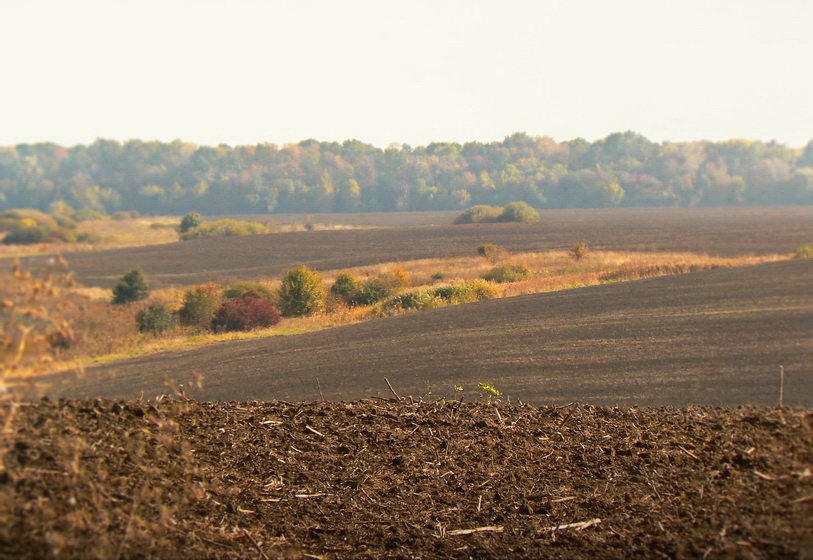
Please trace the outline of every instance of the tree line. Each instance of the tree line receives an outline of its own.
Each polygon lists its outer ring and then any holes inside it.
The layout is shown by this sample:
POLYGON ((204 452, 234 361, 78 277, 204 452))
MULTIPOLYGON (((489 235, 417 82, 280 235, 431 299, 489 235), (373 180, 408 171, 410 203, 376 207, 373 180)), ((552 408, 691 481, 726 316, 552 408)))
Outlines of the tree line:
POLYGON ((340 143, 306 140, 292 145, 204 146, 181 142, 95 140, 92 144, 63 147, 49 142, 0 147, 0 209, 33 208, 49 211, 90 209, 108 214, 131 209, 147 214, 182 214, 192 210, 206 214, 452 210, 478 205, 500 205, 519 200, 540 208, 642 206, 813 205, 813 140, 803 148, 791 148, 778 143, 743 140, 656 143, 629 130, 592 142, 581 139, 558 142, 548 137, 514 133, 500 142, 432 143, 418 148, 399 144, 383 149, 351 139, 340 143))

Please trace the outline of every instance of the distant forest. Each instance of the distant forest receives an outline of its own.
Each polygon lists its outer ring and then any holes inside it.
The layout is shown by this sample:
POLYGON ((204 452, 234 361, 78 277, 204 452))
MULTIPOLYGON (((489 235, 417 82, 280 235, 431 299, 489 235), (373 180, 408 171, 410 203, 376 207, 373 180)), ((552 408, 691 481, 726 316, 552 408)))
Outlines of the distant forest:
POLYGON ((0 209, 31 207, 46 211, 63 204, 110 213, 122 210, 136 210, 148 214, 181 214, 192 210, 207 214, 455 210, 478 204, 501 205, 511 201, 524 201, 538 208, 643 206, 813 205, 813 140, 804 148, 792 148, 776 143, 744 140, 653 143, 637 133, 624 131, 594 142, 578 139, 561 142, 517 132, 500 142, 433 143, 423 147, 396 145, 383 149, 352 139, 341 143, 309 140, 281 147, 273 144, 210 147, 181 142, 96 140, 93 144, 64 147, 48 142, 0 148, 0 209))

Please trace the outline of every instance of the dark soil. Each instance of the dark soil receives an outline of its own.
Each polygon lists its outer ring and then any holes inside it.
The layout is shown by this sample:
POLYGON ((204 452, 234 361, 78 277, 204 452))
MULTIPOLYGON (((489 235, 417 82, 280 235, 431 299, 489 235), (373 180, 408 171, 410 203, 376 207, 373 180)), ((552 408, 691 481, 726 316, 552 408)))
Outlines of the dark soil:
POLYGON ((0 556, 7 558, 554 558, 583 559, 628 558, 810 558, 813 553, 813 412, 808 410, 730 409, 623 409, 576 406, 542 408, 450 402, 414 404, 392 400, 345 403, 242 403, 73 401, 22 406, 16 418, 0 483, 0 556))
POLYGON ((73 397, 149 398, 168 391, 165 381, 187 384, 198 374, 204 377, 203 389, 190 394, 206 400, 312 400, 320 398, 346 400, 389 395, 382 378, 387 377, 402 394, 456 398, 455 386, 462 386, 467 399, 474 397, 478 382, 489 382, 514 399, 537 404, 562 404, 573 401, 604 405, 775 405, 779 396, 780 366, 785 370, 785 403, 813 407, 813 258, 790 261, 610 284, 546 294, 536 294, 444 308, 301 335, 214 344, 190 350, 167 352, 91 368, 83 379, 53 387, 52 394, 73 397))
MULTIPOLYGON (((482 224, 334 231, 318 231, 204 239, 161 245, 72 254, 69 263, 81 283, 112 287, 123 273, 134 266, 142 267, 155 286, 200 284, 205 282, 270 277, 302 263, 320 270, 332 270, 394 261, 474 255, 477 246, 483 243, 497 243, 514 252, 568 249, 578 242, 585 242, 595 249, 696 252, 722 256, 757 254, 790 253, 813 240, 813 207, 792 207, 785 208, 668 209, 552 210, 542 211, 542 221, 537 224, 482 224)), ((43 262, 43 258, 28 259, 29 264, 43 262)))

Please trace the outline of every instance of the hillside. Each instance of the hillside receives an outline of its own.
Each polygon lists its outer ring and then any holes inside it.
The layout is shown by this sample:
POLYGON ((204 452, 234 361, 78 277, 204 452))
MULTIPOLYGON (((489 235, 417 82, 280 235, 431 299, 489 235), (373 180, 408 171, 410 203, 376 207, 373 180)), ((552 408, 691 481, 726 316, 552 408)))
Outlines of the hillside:
POLYGON ((691 252, 727 256, 754 254, 791 253, 803 244, 813 242, 813 207, 772 208, 679 209, 553 210, 542 212, 542 222, 537 224, 478 224, 338 231, 320 231, 201 239, 178 243, 75 254, 70 256, 71 267, 81 283, 111 287, 124 272, 134 266, 143 267, 155 286, 186 285, 230 279, 250 279, 271 276, 302 263, 320 270, 333 270, 393 261, 471 255, 480 243, 497 243, 515 252, 566 249, 578 242, 586 242, 596 249, 691 252))
POLYGON ((198 374, 204 377, 204 390, 192 394, 204 400, 304 400, 320 398, 316 377, 326 400, 352 400, 372 395, 387 396, 386 376, 401 394, 457 397, 455 386, 462 386, 470 399, 479 381, 491 383, 516 400, 539 404, 560 404, 575 401, 606 405, 672 405, 707 404, 733 406, 746 403, 773 405, 777 401, 780 364, 787 372, 786 403, 813 405, 813 260, 794 260, 742 268, 718 269, 698 273, 509 298, 450 307, 307 334, 209 345, 191 350, 162 353, 89 369, 85 378, 53 389, 53 395, 76 397, 150 397, 170 391, 164 383, 169 379, 186 384, 198 374))

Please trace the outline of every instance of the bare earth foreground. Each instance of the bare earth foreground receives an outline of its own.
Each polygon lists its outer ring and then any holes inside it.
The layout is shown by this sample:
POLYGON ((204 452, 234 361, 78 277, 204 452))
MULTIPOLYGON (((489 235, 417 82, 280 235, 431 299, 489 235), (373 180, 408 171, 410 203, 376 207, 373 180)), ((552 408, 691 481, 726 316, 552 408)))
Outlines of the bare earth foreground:
POLYGON ((439 402, 417 404, 394 400, 345 403, 202 403, 194 401, 130 402, 92 401, 45 402, 21 407, 0 481, 0 555, 4 558, 501 558, 654 558, 809 559, 813 553, 813 412, 797 409, 618 409, 575 406, 556 408, 439 402))
POLYGON ((93 368, 81 379, 57 384, 51 390, 52 396, 81 397, 150 398, 170 391, 165 381, 186 384, 198 374, 204 376, 204 389, 189 394, 203 400, 317 400, 321 395, 330 400, 354 400, 370 396, 389 396, 384 380, 386 376, 401 395, 458 398, 460 385, 469 399, 479 382, 491 383, 513 399, 536 404, 562 404, 575 401, 601 405, 774 405, 779 395, 779 365, 786 369, 785 403, 813 407, 813 260, 804 259, 597 286, 553 293, 528 295, 443 308, 307 334, 214 344, 190 350, 161 353, 93 368))
MULTIPOLYGON (((253 279, 277 275, 299 264, 306 264, 319 270, 333 270, 396 261, 473 255, 477 246, 483 243, 498 243, 513 252, 564 250, 579 242, 586 242, 595 249, 641 251, 669 251, 703 253, 719 256, 737 256, 755 254, 791 253, 804 244, 813 242, 813 207, 792 207, 788 208, 673 208, 566 210, 544 210, 539 224, 484 224, 404 227, 358 230, 301 232, 203 239, 160 245, 71 254, 69 265, 83 284, 111 287, 125 271, 135 266, 143 267, 154 286, 185 285, 233 279, 253 279)), ((398 225, 403 223, 404 215, 399 215, 398 225)), ((29 263, 44 262, 41 257, 29 263)))

